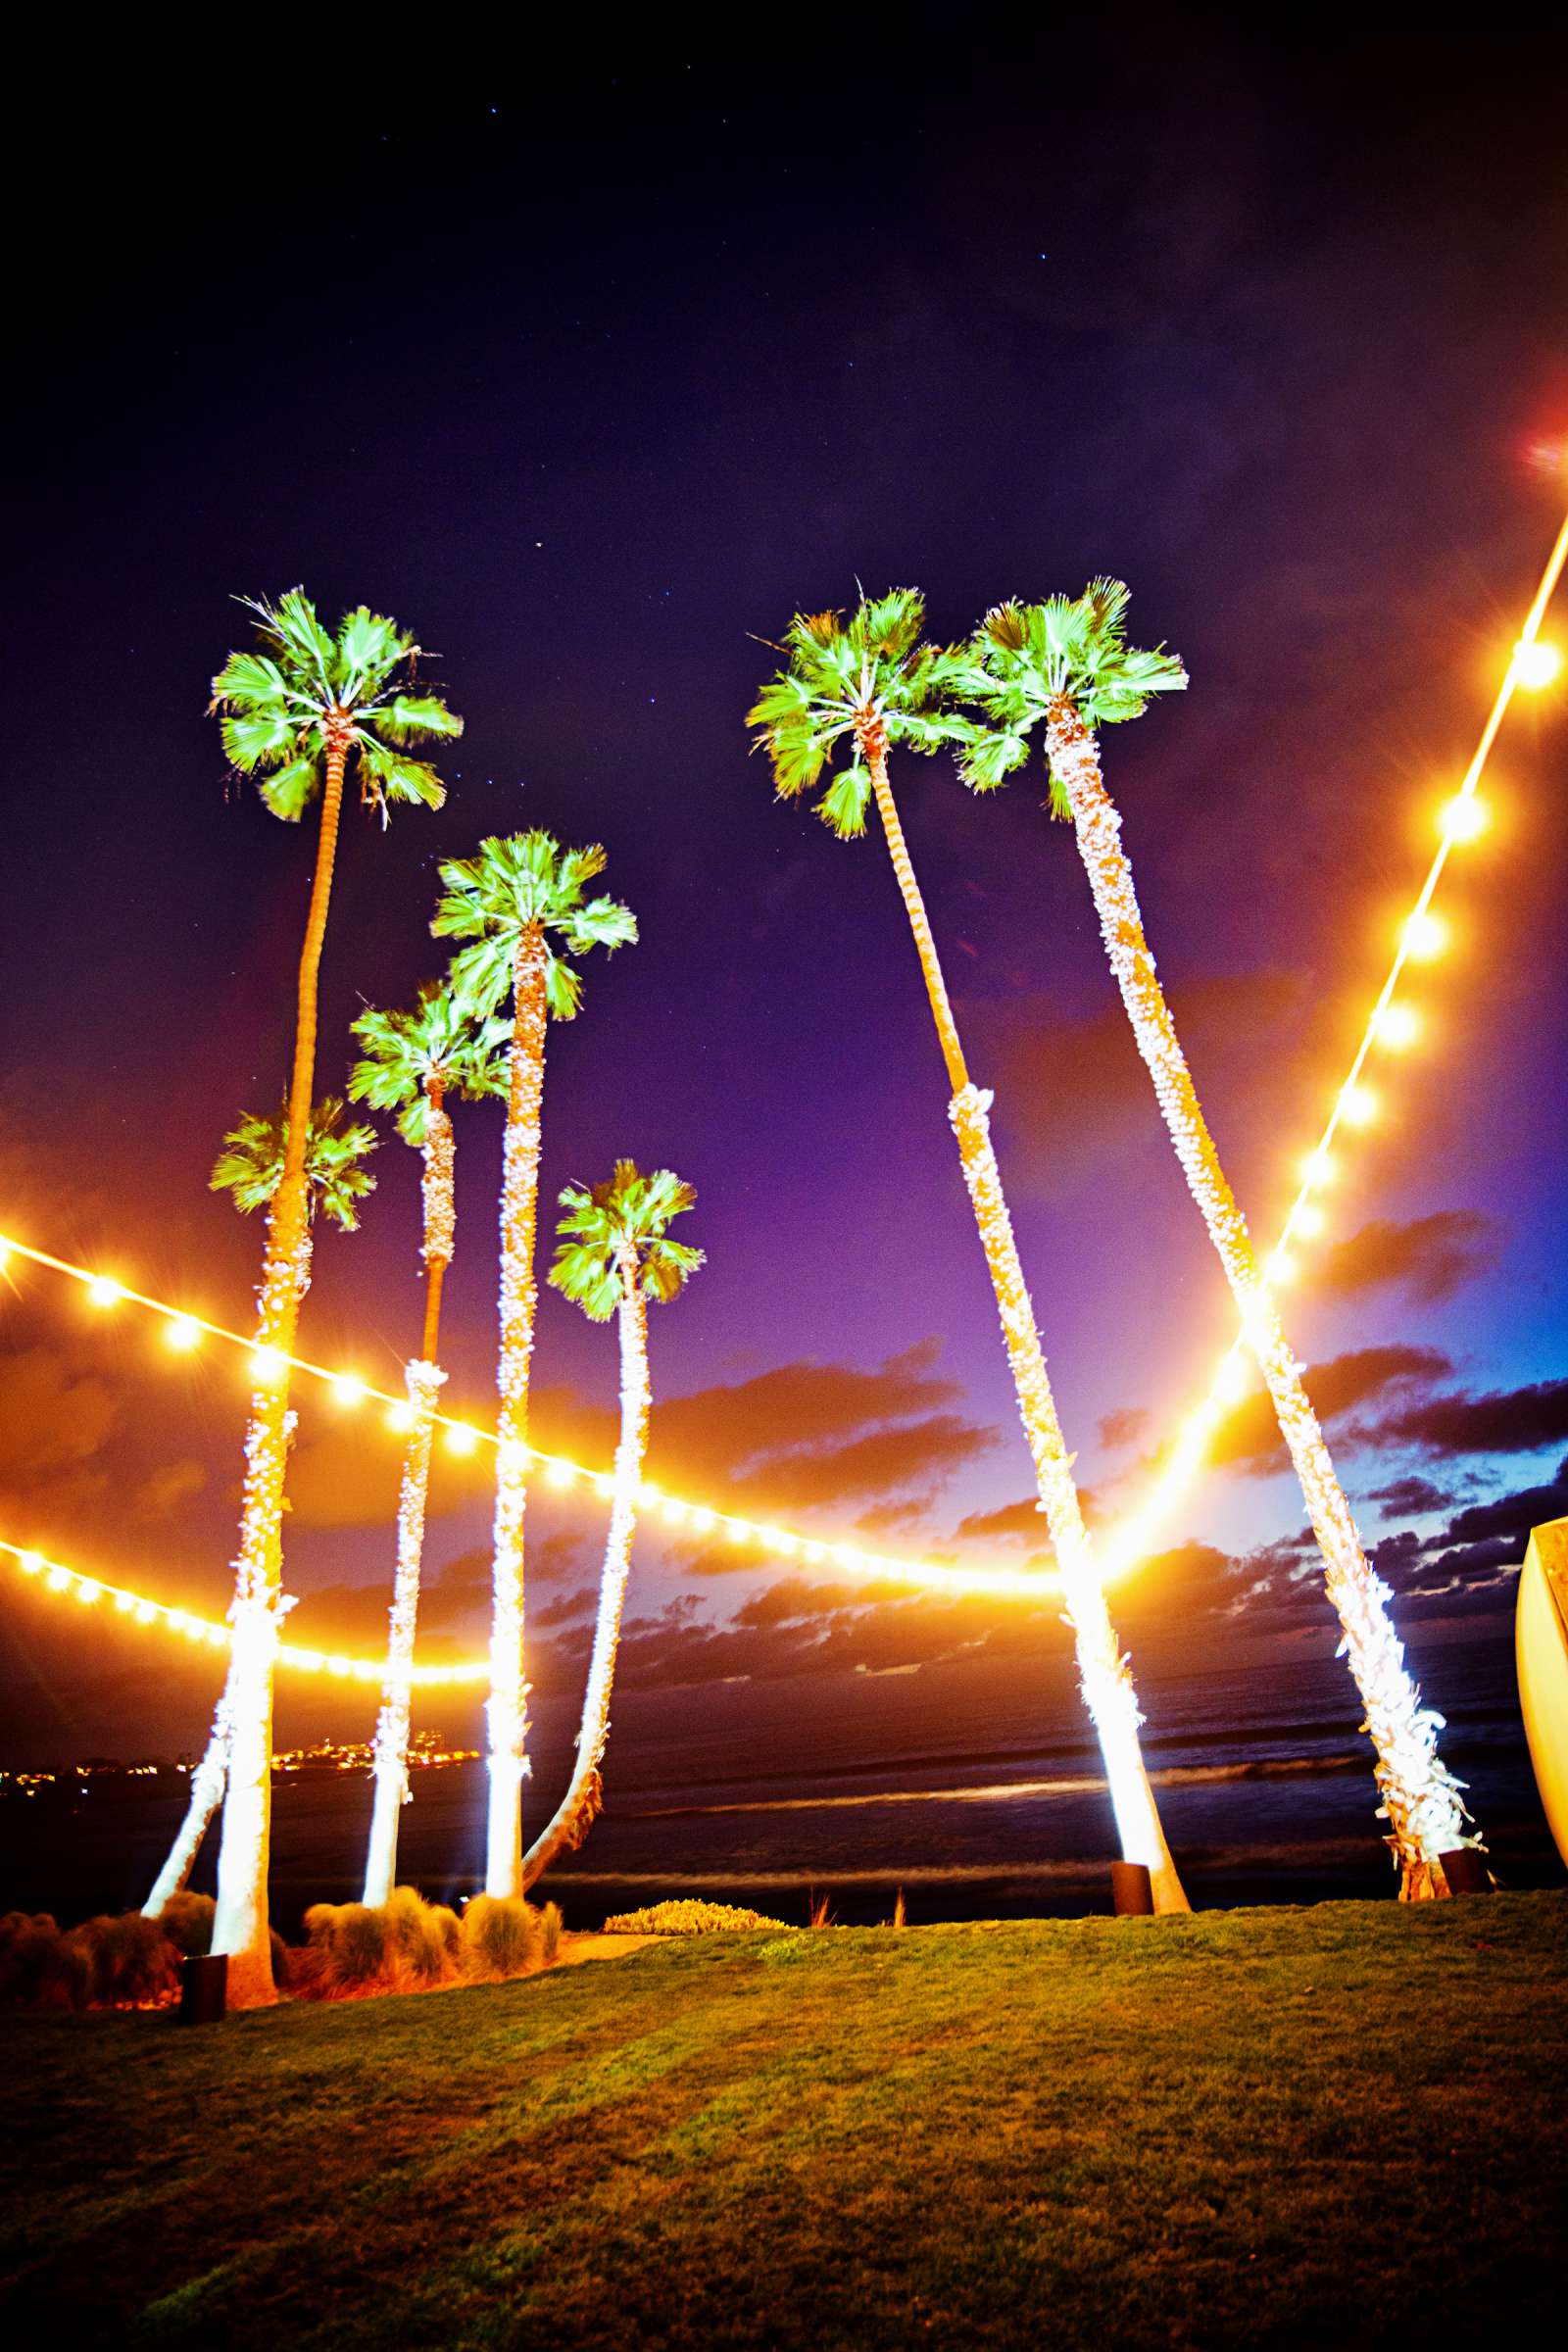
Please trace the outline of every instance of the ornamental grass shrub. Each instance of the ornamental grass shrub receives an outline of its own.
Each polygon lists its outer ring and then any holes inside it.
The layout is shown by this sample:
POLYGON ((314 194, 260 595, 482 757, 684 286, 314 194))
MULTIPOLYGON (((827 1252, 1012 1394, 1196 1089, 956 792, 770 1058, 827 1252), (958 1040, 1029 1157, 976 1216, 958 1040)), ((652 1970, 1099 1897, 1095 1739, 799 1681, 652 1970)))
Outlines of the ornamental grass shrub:
POLYGON ((211 1952, 216 1906, 214 1897, 181 1888, 169 1897, 159 1917, 159 1924, 170 1940, 182 1956, 202 1956, 211 1952))
POLYGON ((545 1964, 543 1920, 522 1898, 495 1897, 480 1892, 469 1901, 463 1915, 461 1926, 464 1974, 472 1981, 506 1980, 526 1974, 545 1964))
POLYGON ((306 1947, 296 1955, 293 1987, 308 1997, 335 1997, 369 1991, 402 1991, 456 1981, 461 1972, 460 1922, 446 1906, 430 1904, 414 1887, 397 1887, 385 1905, 370 1908, 359 1902, 315 1905, 305 1914, 306 1947))
POLYGON ((49 1913, 29 1914, 14 1911, 0 1917, 0 2003, 17 2007, 82 2010, 88 2006, 91 1995, 91 1968, 87 1955, 49 1913))
POLYGON ((604 1932, 611 1934, 682 1935, 786 1929, 789 1924, 748 1909, 691 1899, 669 1900, 607 1919, 604 1932))

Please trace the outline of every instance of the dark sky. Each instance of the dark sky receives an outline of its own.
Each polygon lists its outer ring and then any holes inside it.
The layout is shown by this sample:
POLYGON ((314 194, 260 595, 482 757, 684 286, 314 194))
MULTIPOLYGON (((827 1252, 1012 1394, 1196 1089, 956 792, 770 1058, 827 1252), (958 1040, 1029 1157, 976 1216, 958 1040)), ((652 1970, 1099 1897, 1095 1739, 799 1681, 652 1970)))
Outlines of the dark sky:
MULTIPOLYGON (((587 965, 584 1017, 550 1041, 545 1186, 597 1178, 622 1151, 695 1181, 708 1270, 655 1326, 656 1475, 892 1547, 1029 1556, 1027 1464, 947 1123, 941 1067, 887 858, 775 805, 741 719, 791 612, 911 581, 946 637, 998 598, 1128 579, 1136 638, 1181 651, 1192 691, 1105 743, 1152 935, 1230 1174, 1265 1235, 1323 1118, 1568 498, 1568 172, 1560 126, 1565 47, 1271 44, 1196 16, 1053 25, 971 62, 946 17, 915 9, 896 30, 737 60, 415 62, 352 73, 352 98, 318 105, 291 73, 213 69, 213 103, 191 110, 143 49, 90 90, 47 76, 14 100, 9 307, 29 347, 12 434, 8 922, 0 939, 0 1227, 241 1320, 262 1238, 204 1189, 222 1128, 281 1090, 313 842, 224 778, 206 682, 246 628, 230 597, 305 584, 330 616, 364 599, 416 630, 466 721, 445 811, 347 824, 324 966, 320 1084, 340 1084, 360 1003, 400 1004, 441 961, 426 933, 439 860, 526 822, 605 845, 642 944, 587 965)), ((1386 1116, 1353 1153, 1290 1321, 1368 1533, 1417 1625, 1498 1612, 1531 1521, 1568 1511, 1563 908, 1568 744, 1561 692, 1511 716, 1490 786, 1496 821, 1443 886, 1454 952, 1418 982, 1422 1044, 1377 1075, 1386 1116)), ((1037 775, 976 805, 940 760, 894 772, 977 1078, 998 1088, 996 1135, 1070 1444, 1106 1521, 1230 1335, 1226 1296, 1126 1040, 1069 833, 1046 823, 1037 775)), ((243 1394, 231 1361, 171 1371, 144 1319, 89 1328, 77 1293, 28 1272, 0 1306, 0 1535, 218 1610, 226 1585, 243 1394)), ((887 1602, 648 1544, 628 1665, 670 1678, 920 1662, 995 1633, 998 1606, 887 1602)), ((1157 1563, 1116 1604, 1135 1645, 1177 1644, 1265 1578, 1248 1637, 1331 1639, 1300 1561, 1298 1501, 1254 1409, 1243 1408, 1157 1563)), ((196 1739, 210 1693, 146 1639, 82 1642, 8 1584, 10 1743, 21 1754, 196 1739)), ((373 1646, 389 1569, 395 1448, 377 1427, 335 1428, 305 1398, 288 1568, 308 1625, 373 1646)), ((363 1234, 321 1240, 304 1344, 389 1381, 417 1337, 416 1164, 390 1135, 363 1234)), ((454 1396, 484 1417, 492 1358, 498 1118, 478 1109, 460 1124, 460 1257, 448 1293, 454 1396)), ((539 1431, 603 1455, 614 1395, 613 1342, 549 1294, 536 1357, 539 1431)), ((539 1510, 540 1683, 574 1680, 598 1526, 559 1501, 539 1510)), ((476 1646, 486 1504, 473 1472, 437 1489, 430 1633, 476 1646)))

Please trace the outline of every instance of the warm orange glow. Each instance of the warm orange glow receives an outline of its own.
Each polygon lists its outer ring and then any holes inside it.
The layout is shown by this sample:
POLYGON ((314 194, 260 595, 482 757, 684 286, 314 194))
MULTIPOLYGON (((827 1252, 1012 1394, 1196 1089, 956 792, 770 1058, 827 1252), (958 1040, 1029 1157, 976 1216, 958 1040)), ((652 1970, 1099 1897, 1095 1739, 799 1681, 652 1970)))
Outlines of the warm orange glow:
POLYGON ((1429 911, 1421 910, 1411 915, 1402 926, 1401 939, 1406 956, 1419 960, 1427 960, 1442 953, 1448 943, 1448 929, 1446 923, 1429 911))
POLYGON ((405 1399, 391 1405, 386 1415, 387 1426, 396 1433, 406 1433, 414 1427, 416 1416, 414 1407, 405 1399))
POLYGON ((1446 803, 1442 814, 1442 830, 1446 841, 1451 844, 1470 842, 1484 832, 1490 820, 1486 805, 1474 793, 1460 793, 1446 803))
POLYGON ((1554 683, 1562 670, 1563 659, 1561 652, 1554 644, 1540 640, 1522 640, 1515 647, 1513 659, 1514 675, 1521 686, 1534 691, 1543 689, 1554 683))
POLYGON ((202 1336, 200 1326, 194 1318, 183 1314, 173 1316, 167 1322, 164 1335, 167 1345, 176 1352, 187 1352, 199 1345, 202 1336))
POLYGON ((1397 1051, 1409 1045, 1419 1033, 1419 1017, 1409 1006, 1398 1003, 1391 1003, 1377 1012, 1371 1025, 1372 1036, 1379 1046, 1397 1051))
POLYGON ((576 1474, 574 1465, 562 1459, 553 1459, 546 1464, 545 1475, 548 1484, 555 1489, 564 1490, 575 1484, 576 1474))
POLYGON ((346 1410, 364 1401, 368 1394, 366 1384, 353 1375, 339 1374, 333 1378, 330 1384, 330 1392, 334 1402, 346 1410))
POLYGON ((1294 1219, 1295 1231, 1303 1237, 1312 1238, 1322 1233, 1325 1225, 1324 1212, 1314 1203, 1303 1200, 1297 1208, 1294 1219))
POLYGON ((278 1348, 269 1346, 263 1346, 250 1350, 249 1365, 251 1377, 259 1386, 272 1386, 282 1381, 288 1372, 289 1358, 278 1348))
POLYGON ((116 1306, 125 1295, 121 1285, 110 1277, 100 1275, 92 1278, 87 1285, 87 1295, 91 1303, 100 1308, 116 1306))
POLYGON ((1364 1086, 1357 1084, 1347 1088, 1340 1099, 1339 1117, 1346 1124, 1353 1128, 1363 1128, 1371 1124, 1378 1116, 1378 1104, 1376 1096, 1364 1086))
POLYGON ((446 1428, 445 1441, 450 1453, 460 1457, 471 1455, 478 1446, 478 1432, 468 1424, 453 1423, 446 1428))

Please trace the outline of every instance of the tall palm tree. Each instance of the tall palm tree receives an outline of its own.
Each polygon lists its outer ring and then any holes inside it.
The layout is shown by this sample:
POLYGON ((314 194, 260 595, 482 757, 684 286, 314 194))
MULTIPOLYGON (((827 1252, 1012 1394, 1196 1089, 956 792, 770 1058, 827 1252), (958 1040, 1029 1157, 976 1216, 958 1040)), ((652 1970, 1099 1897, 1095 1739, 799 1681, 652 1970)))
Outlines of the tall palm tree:
POLYGON ((1054 1543, 1086 1702, 1097 1729, 1124 1857, 1150 1868, 1157 1909, 1188 1908, 1162 1831, 1137 1738, 1141 1718, 1129 1667, 1112 1629, 1054 1404, 988 1129, 992 1095, 972 1085, 889 781, 887 753, 894 742, 925 754, 967 742, 973 728, 943 706, 960 667, 957 658, 920 642, 924 604, 916 591, 903 590, 860 603, 847 626, 832 612, 795 618, 785 638, 786 665, 763 690, 747 719, 768 755, 780 798, 813 790, 841 745, 851 760, 823 792, 817 813, 842 840, 860 835, 874 796, 919 957, 952 1093, 949 1112, 994 1289, 1023 1426, 1035 1466, 1040 1501, 1054 1543))
POLYGON ((547 1020, 573 1018, 581 1005, 581 978, 564 956, 636 940, 636 921, 627 907, 607 897, 585 900, 584 888, 606 865, 605 852, 598 845, 564 852, 551 834, 535 829, 521 835, 486 839, 472 858, 446 862, 440 869, 445 890, 431 926, 433 934, 470 942, 453 958, 452 983, 486 1016, 512 1001, 508 1106, 501 1203, 499 1395, 488 1731, 490 1785, 485 1886, 492 1896, 521 1894, 521 1783, 528 1770, 523 1654, 523 1542, 528 1461, 528 1386, 537 1298, 533 1268, 547 1020))
POLYGON ((506 1093, 505 1023, 480 1020, 448 984, 432 983, 421 988, 416 1009, 404 1013, 368 1009, 352 1026, 368 1053, 349 1077, 350 1096, 379 1109, 396 1109, 398 1133, 422 1154, 422 1251, 425 1270, 425 1307, 421 1352, 405 1366, 411 1420, 400 1487, 394 1593, 391 1605, 386 1674, 373 1745, 374 1795, 363 1899, 367 1905, 382 1905, 394 1890, 400 1807, 410 1798, 408 1752, 411 1718, 411 1671, 415 1644, 435 1406, 445 1376, 438 1363, 442 1284, 456 1248, 455 1137, 445 1102, 449 1094, 473 1099, 506 1093))
POLYGON ((632 1160, 618 1160, 612 1179, 589 1190, 569 1185, 559 1197, 566 1215, 558 1221, 559 1246, 548 1279, 595 1321, 618 1320, 620 1366, 620 1429, 614 1462, 612 1501, 602 1570, 599 1605, 571 1779, 556 1812, 523 1857, 522 1887, 531 1887, 562 1851, 579 1848, 603 1803, 600 1769, 609 1730, 609 1709, 649 1425, 651 1395, 647 1341, 647 1300, 671 1301, 706 1259, 702 1250, 666 1238, 669 1222, 695 1205, 696 1191, 666 1168, 645 1177, 632 1160))
POLYGON ((1436 1752, 1441 1717, 1422 1707, 1388 1612, 1389 1591, 1370 1566, 1250 1237, 1208 1131, 1146 938, 1131 869, 1120 841, 1121 819, 1102 783, 1096 729, 1137 717, 1154 694, 1185 689, 1188 677, 1176 656, 1128 647, 1123 633, 1129 593, 1120 582, 1101 579, 1078 598, 998 606, 979 626, 961 689, 983 713, 988 726, 960 755, 960 772, 977 792, 994 788, 1027 760, 1031 730, 1043 725, 1054 814, 1072 821, 1111 967, 1181 1165, 1225 1271, 1249 1344, 1263 1374, 1325 1563, 1327 1590, 1344 1628, 1345 1646, 1364 1706, 1391 1846, 1407 1898, 1447 1891, 1439 1856, 1465 1843, 1461 1790, 1436 1752))
MULTIPOLYGON (((358 1203, 374 1188, 375 1180, 362 1164, 378 1140, 368 1126, 342 1127, 343 1102, 328 1097, 315 1106, 308 1122, 305 1169, 307 1188, 307 1240, 303 1265, 308 1280, 312 1227, 319 1212, 348 1232, 358 1229, 358 1203)), ((160 1917, 170 1898, 184 1886, 214 1812, 222 1798, 227 1775, 236 1677, 233 1653, 206 1748, 191 1776, 186 1813, 143 1909, 147 1917, 160 1917)), ((289 1111, 286 1102, 271 1118, 247 1113, 227 1136, 210 1181, 212 1190, 228 1192, 243 1214, 271 1202, 282 1178, 289 1111)))
POLYGON ((343 787, 352 758, 365 801, 385 819, 394 802, 440 807, 445 792, 432 767, 409 755, 412 745, 461 733, 462 721, 436 697, 410 691, 419 648, 393 621, 358 607, 329 634, 301 588, 276 601, 242 599, 256 618, 256 649, 231 655, 211 685, 225 753, 237 773, 254 776, 268 808, 284 821, 296 821, 318 794, 320 814, 315 870, 300 965, 283 1167, 270 1207, 256 1328, 257 1343, 279 1375, 257 1385, 250 1411, 232 1622, 231 1735, 213 1949, 228 1955, 229 1999, 237 2007, 273 1999, 266 1880, 270 1836, 272 1686, 280 1604, 282 1494, 289 1427, 289 1369, 303 1292, 308 1214, 304 1156, 314 1079, 318 972, 332 882, 343 787))

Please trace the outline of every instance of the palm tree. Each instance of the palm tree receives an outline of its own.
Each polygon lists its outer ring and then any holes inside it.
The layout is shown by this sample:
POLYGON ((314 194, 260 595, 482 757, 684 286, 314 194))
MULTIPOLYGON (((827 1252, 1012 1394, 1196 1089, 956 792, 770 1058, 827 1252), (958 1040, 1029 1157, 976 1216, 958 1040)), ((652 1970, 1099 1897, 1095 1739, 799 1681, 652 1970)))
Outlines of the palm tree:
POLYGON ((257 620, 256 650, 232 654, 212 684, 224 749, 235 771, 255 777, 266 805, 284 821, 297 821, 318 793, 321 804, 315 870, 300 965, 293 1062, 288 1094, 284 1159, 270 1214, 255 1338, 278 1376, 258 1384, 251 1405, 235 1587, 231 1735, 213 1949, 228 1955, 229 1999, 238 2007, 273 1998, 266 1881, 270 1829, 272 1677, 279 1624, 282 1493, 289 1426, 289 1368, 304 1287, 307 1233, 306 1138, 314 1082, 318 969, 331 888, 343 788, 350 759, 356 762, 363 800, 385 819, 394 802, 440 807, 445 792, 432 767, 409 756, 412 745, 461 733, 462 722, 438 698, 409 691, 419 648, 390 620, 358 607, 329 635, 301 588, 276 601, 242 599, 257 620))
POLYGON ((533 1267, 547 1019, 572 1019, 580 1007, 581 981, 557 945, 572 956, 636 940, 635 917, 608 896, 585 901, 583 888, 605 867, 605 853, 598 845, 564 852, 551 834, 538 830, 483 841, 477 856, 441 866, 444 893, 431 925, 434 935, 469 941, 452 961, 452 984, 485 1016, 512 1001, 509 1085, 501 1209, 499 1398, 488 1725, 490 1787, 485 1887, 493 1897, 521 1894, 521 1782, 528 1770, 523 1664, 523 1535, 528 1460, 528 1386, 537 1298, 533 1267))
POLYGON ((1123 631, 1129 593, 1119 581, 1096 580, 1080 599, 995 607, 976 633, 963 688, 990 724, 960 755, 960 772, 976 791, 991 790, 1027 760, 1030 731, 1043 722, 1054 814, 1072 821, 1114 976, 1175 1149, 1241 1312, 1243 1331, 1263 1374, 1325 1562, 1327 1588, 1344 1629, 1346 1649, 1365 1708, 1390 1841, 1407 1898, 1447 1890, 1439 1856, 1465 1843, 1461 1791, 1436 1752, 1441 1717, 1422 1707, 1386 1606, 1390 1592, 1369 1565, 1250 1240, 1207 1129, 1147 941, 1129 863, 1120 842, 1121 819, 1102 783, 1096 728, 1139 716, 1152 695, 1185 689, 1188 678, 1177 657, 1130 648, 1123 631))
POLYGON ((349 1095, 377 1108, 398 1110, 397 1132, 422 1154, 422 1254, 425 1270, 425 1307, 421 1352, 405 1367, 412 1417, 400 1487, 394 1593, 391 1605, 386 1676, 373 1745, 374 1795, 363 1901, 382 1905, 394 1890, 399 1815, 411 1793, 407 1762, 411 1716, 411 1687, 435 1406, 445 1375, 438 1365, 442 1284, 455 1249, 455 1138, 445 1100, 451 1093, 470 1099, 506 1093, 505 1023, 476 1021, 472 1011, 447 985, 432 983, 422 988, 413 1012, 366 1011, 352 1026, 368 1054, 350 1073, 349 1095))
POLYGON ((970 1081, 940 964, 890 786, 886 758, 893 742, 926 754, 969 741, 972 725, 942 706, 961 668, 957 658, 920 642, 924 603, 916 591, 900 589, 879 600, 862 599, 847 627, 833 612, 795 618, 785 638, 786 665, 764 689, 747 718, 768 755, 779 796, 790 799, 816 786, 839 745, 851 751, 850 763, 826 786, 817 812, 842 840, 861 835, 873 794, 915 942, 952 1092, 949 1111, 991 1277, 1044 1514, 1054 1543, 1085 1698, 1099 1735, 1123 1855, 1150 1868, 1157 1909, 1189 1907, 1162 1833, 1137 1736, 1141 1717, 1128 1665, 1109 1620, 1054 1404, 988 1129, 992 1097, 970 1081))
MULTIPOLYGON (((329 1097, 315 1105, 306 1129, 307 1241, 302 1270, 309 1279, 310 1232, 318 1211, 348 1232, 358 1229, 358 1203, 374 1188, 375 1180, 362 1164, 378 1141, 368 1126, 341 1127, 344 1103, 329 1097)), ((224 1793, 232 1733, 237 1655, 233 1652, 206 1748, 191 1776, 186 1814, 142 1911, 155 1919, 186 1882, 209 1824, 224 1793)), ((282 1178, 289 1109, 286 1102, 271 1118, 247 1113, 227 1136, 210 1181, 211 1189, 228 1192, 243 1214, 272 1201, 282 1178)))
POLYGON ((614 1463, 612 1502, 602 1570, 599 1605, 572 1775, 558 1808, 523 1859, 523 1890, 532 1886, 562 1851, 579 1848, 603 1803, 600 1767, 608 1736, 610 1700, 633 1539, 637 1498, 647 1444, 651 1396, 647 1343, 647 1300, 671 1301, 705 1260, 703 1250, 667 1239, 668 1223, 695 1205, 696 1191, 666 1168, 645 1178, 632 1160, 618 1160, 612 1179, 589 1190, 569 1185, 559 1197, 566 1215, 557 1222, 562 1241, 548 1279, 596 1322, 617 1315, 620 1356, 620 1429, 614 1463))

